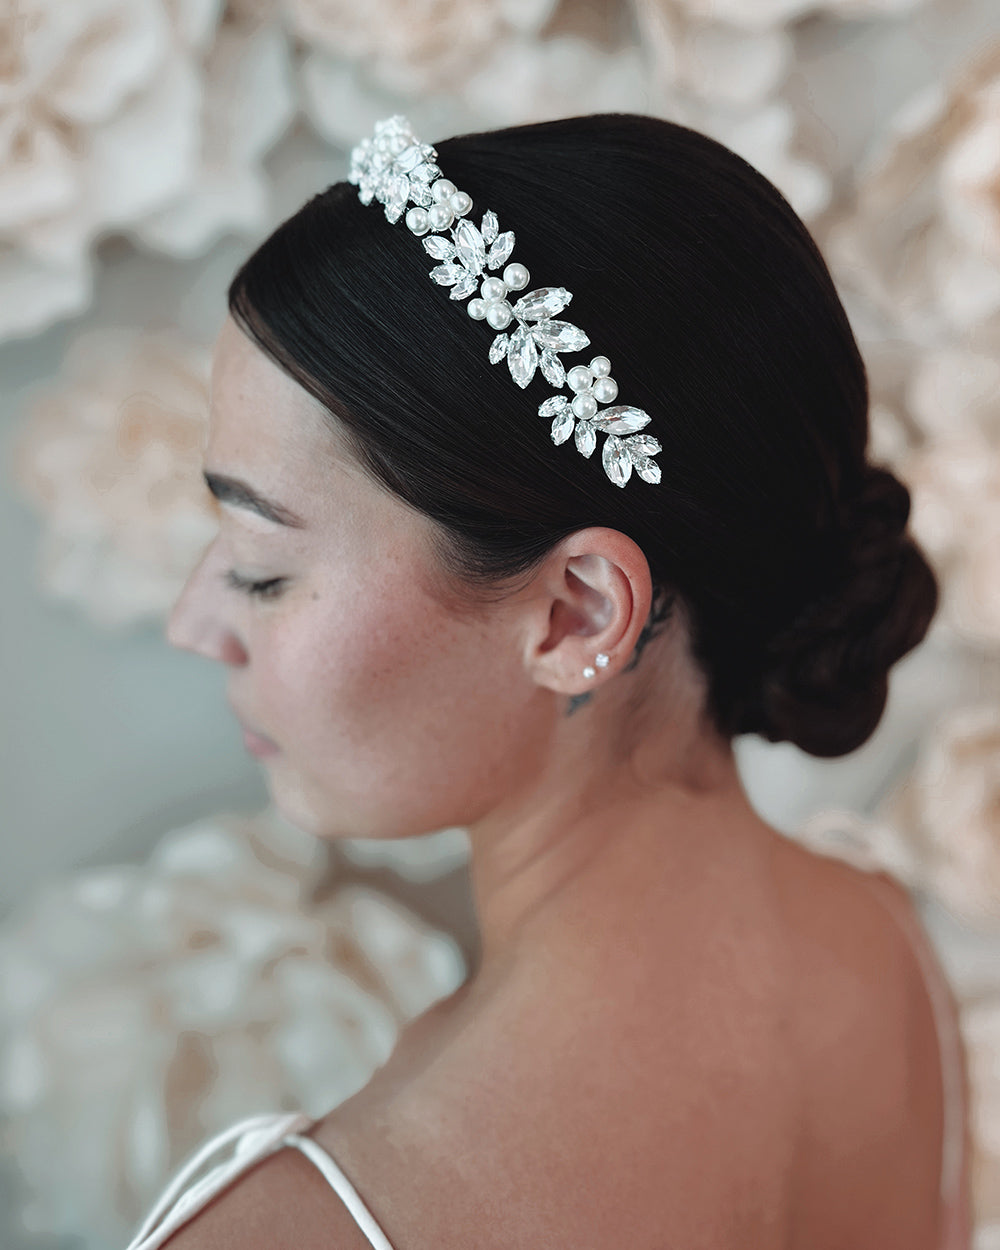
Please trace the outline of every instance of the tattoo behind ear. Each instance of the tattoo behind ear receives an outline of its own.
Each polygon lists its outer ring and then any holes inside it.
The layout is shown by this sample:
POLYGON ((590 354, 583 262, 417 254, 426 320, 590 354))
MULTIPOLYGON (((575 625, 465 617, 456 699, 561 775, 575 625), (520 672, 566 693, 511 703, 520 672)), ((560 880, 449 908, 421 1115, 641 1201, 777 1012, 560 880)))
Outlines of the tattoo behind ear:
POLYGON ((587 691, 570 697, 568 703, 566 711, 567 716, 572 715, 579 707, 584 705, 593 698, 594 691, 587 691))

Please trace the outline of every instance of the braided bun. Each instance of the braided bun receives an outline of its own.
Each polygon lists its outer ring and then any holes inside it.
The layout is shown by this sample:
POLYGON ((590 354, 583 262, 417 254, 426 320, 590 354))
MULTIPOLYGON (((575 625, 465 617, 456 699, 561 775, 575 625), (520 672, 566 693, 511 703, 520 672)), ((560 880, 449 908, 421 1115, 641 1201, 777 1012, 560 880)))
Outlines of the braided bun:
POLYGON ((843 756, 860 746, 876 729, 886 704, 889 668, 923 639, 938 605, 938 580, 921 550, 906 530, 912 500, 908 488, 886 468, 866 463, 858 492, 841 501, 842 558, 829 591, 811 600, 766 643, 758 691, 745 704, 738 732, 755 732, 771 741, 791 741, 808 753, 821 757, 843 756))

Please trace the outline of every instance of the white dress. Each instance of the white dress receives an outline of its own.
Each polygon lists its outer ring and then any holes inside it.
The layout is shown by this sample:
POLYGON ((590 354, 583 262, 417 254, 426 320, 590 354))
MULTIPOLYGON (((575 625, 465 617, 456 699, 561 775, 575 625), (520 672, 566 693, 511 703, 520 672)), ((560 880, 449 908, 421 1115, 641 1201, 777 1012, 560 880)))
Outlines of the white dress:
MULTIPOLYGON (((254 1116, 234 1124, 204 1144, 175 1176, 141 1225, 126 1250, 154 1250, 228 1185, 263 1157, 283 1148, 297 1148, 320 1170, 375 1250, 395 1250, 367 1206, 334 1159, 312 1139, 304 1135, 316 1121, 303 1113, 277 1113, 254 1116), (197 1180, 193 1178, 212 1155, 227 1145, 226 1158, 197 1180)), ((967 1120, 965 1064, 956 1006, 949 984, 932 945, 915 915, 906 909, 891 907, 918 955, 934 1008, 942 1058, 945 1107, 943 1152, 940 1185, 942 1220, 939 1250, 969 1250, 972 1236, 971 1217, 966 1197, 968 1181, 967 1120)), ((870 872, 894 876, 862 848, 850 845, 826 846, 819 852, 841 857, 870 872)))

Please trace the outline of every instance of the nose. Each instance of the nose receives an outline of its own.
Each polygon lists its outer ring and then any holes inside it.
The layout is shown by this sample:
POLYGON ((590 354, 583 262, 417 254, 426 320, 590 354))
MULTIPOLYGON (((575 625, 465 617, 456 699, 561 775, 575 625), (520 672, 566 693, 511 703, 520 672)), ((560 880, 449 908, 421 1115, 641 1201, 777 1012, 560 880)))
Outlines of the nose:
POLYGON ((248 652, 229 622, 227 597, 213 553, 215 543, 212 543, 188 578, 172 608, 165 629, 166 640, 171 646, 231 665, 242 665, 248 661, 248 652))

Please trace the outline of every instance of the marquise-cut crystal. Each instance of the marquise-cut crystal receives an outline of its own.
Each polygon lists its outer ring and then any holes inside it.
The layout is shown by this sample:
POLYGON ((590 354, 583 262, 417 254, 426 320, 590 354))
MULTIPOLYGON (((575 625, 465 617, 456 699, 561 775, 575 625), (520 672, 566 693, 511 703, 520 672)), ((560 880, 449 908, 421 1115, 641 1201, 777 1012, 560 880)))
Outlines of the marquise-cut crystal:
POLYGON ((575 433, 575 441, 578 451, 585 457, 589 458, 596 446, 596 433, 593 426, 589 421, 583 420, 577 422, 575 433))
POLYGON ((407 147, 395 160, 396 167, 403 172, 409 173, 419 164, 423 163, 426 154, 420 144, 407 147))
POLYGON ((388 194, 385 204, 385 215, 390 222, 395 223, 402 214, 409 199, 410 188, 409 179, 401 173, 390 178, 387 189, 388 194))
POLYGON ((411 178, 422 182, 429 183, 438 177, 441 172, 439 167, 432 163, 428 162, 417 166, 411 171, 411 178))
POLYGON ((543 349, 540 356, 540 368, 546 380, 553 386, 560 387, 564 386, 566 374, 564 366, 556 354, 548 349, 543 349))
POLYGON ((605 441, 602 453, 603 466, 607 475, 612 482, 623 488, 631 475, 633 464, 625 445, 621 439, 612 434, 605 441))
POLYGON ((458 280, 452 288, 450 294, 450 299, 462 299, 467 297, 477 290, 479 283, 479 279, 476 274, 465 272, 463 276, 458 280))
POLYGON ((543 417, 549 417, 569 407, 569 400, 566 396, 557 395, 549 398, 542 402, 538 409, 539 415, 543 417))
POLYGON ((473 223, 463 218, 454 231, 454 239, 457 257, 469 272, 477 275, 482 273, 486 260, 486 250, 482 235, 473 223))
POLYGON ((490 347, 489 356, 490 363, 497 364, 506 357, 509 343, 509 339, 507 334, 501 332, 494 340, 490 347))
POLYGON ((544 320, 531 327, 531 333, 538 344, 558 352, 577 351, 590 344, 589 337, 579 328, 569 322, 544 320))
POLYGON ((624 435, 636 433, 647 425, 651 419, 647 413, 640 409, 624 405, 620 405, 601 411, 594 420, 596 428, 601 431, 613 435, 624 435))
POLYGON ((517 330, 511 335, 507 355, 508 366, 513 379, 523 390, 530 382, 538 365, 538 352, 534 341, 526 326, 520 324, 517 330))
POLYGON ((638 475, 646 481, 652 483, 658 483, 661 479, 661 471, 659 465, 651 459, 642 456, 636 457, 632 457, 638 475))
POLYGON ((637 455, 646 456, 652 456, 660 452, 662 448, 658 440, 649 435, 643 434, 627 439, 627 445, 634 461, 637 455))
POLYGON ((487 246, 491 245, 497 237, 499 226, 497 217, 495 213, 491 211, 487 211, 482 218, 481 231, 484 242, 487 246))
POLYGON ((513 249, 515 238, 513 232, 508 231, 499 235, 491 246, 486 262, 488 268, 495 269, 503 265, 507 260, 513 249))
POLYGON ((433 202, 433 197, 429 188, 425 183, 417 182, 411 179, 410 184, 410 198, 413 203, 422 207, 429 207, 433 202))
POLYGON ((437 266, 430 271, 430 276, 437 284, 451 286, 468 272, 461 265, 453 263, 445 263, 437 266))
POLYGON ((534 290, 521 297, 513 306, 514 316, 524 320, 537 320, 554 316, 563 310, 572 300, 572 294, 563 287, 547 287, 534 290))
POLYGON ((430 235, 423 239, 423 245, 426 251, 433 257, 441 261, 449 261, 455 257, 455 246, 450 240, 441 235, 430 235))
POLYGON ((552 422, 551 431, 551 437, 553 442, 558 445, 566 441, 574 431, 575 417, 571 409, 567 408, 557 415, 552 422))

